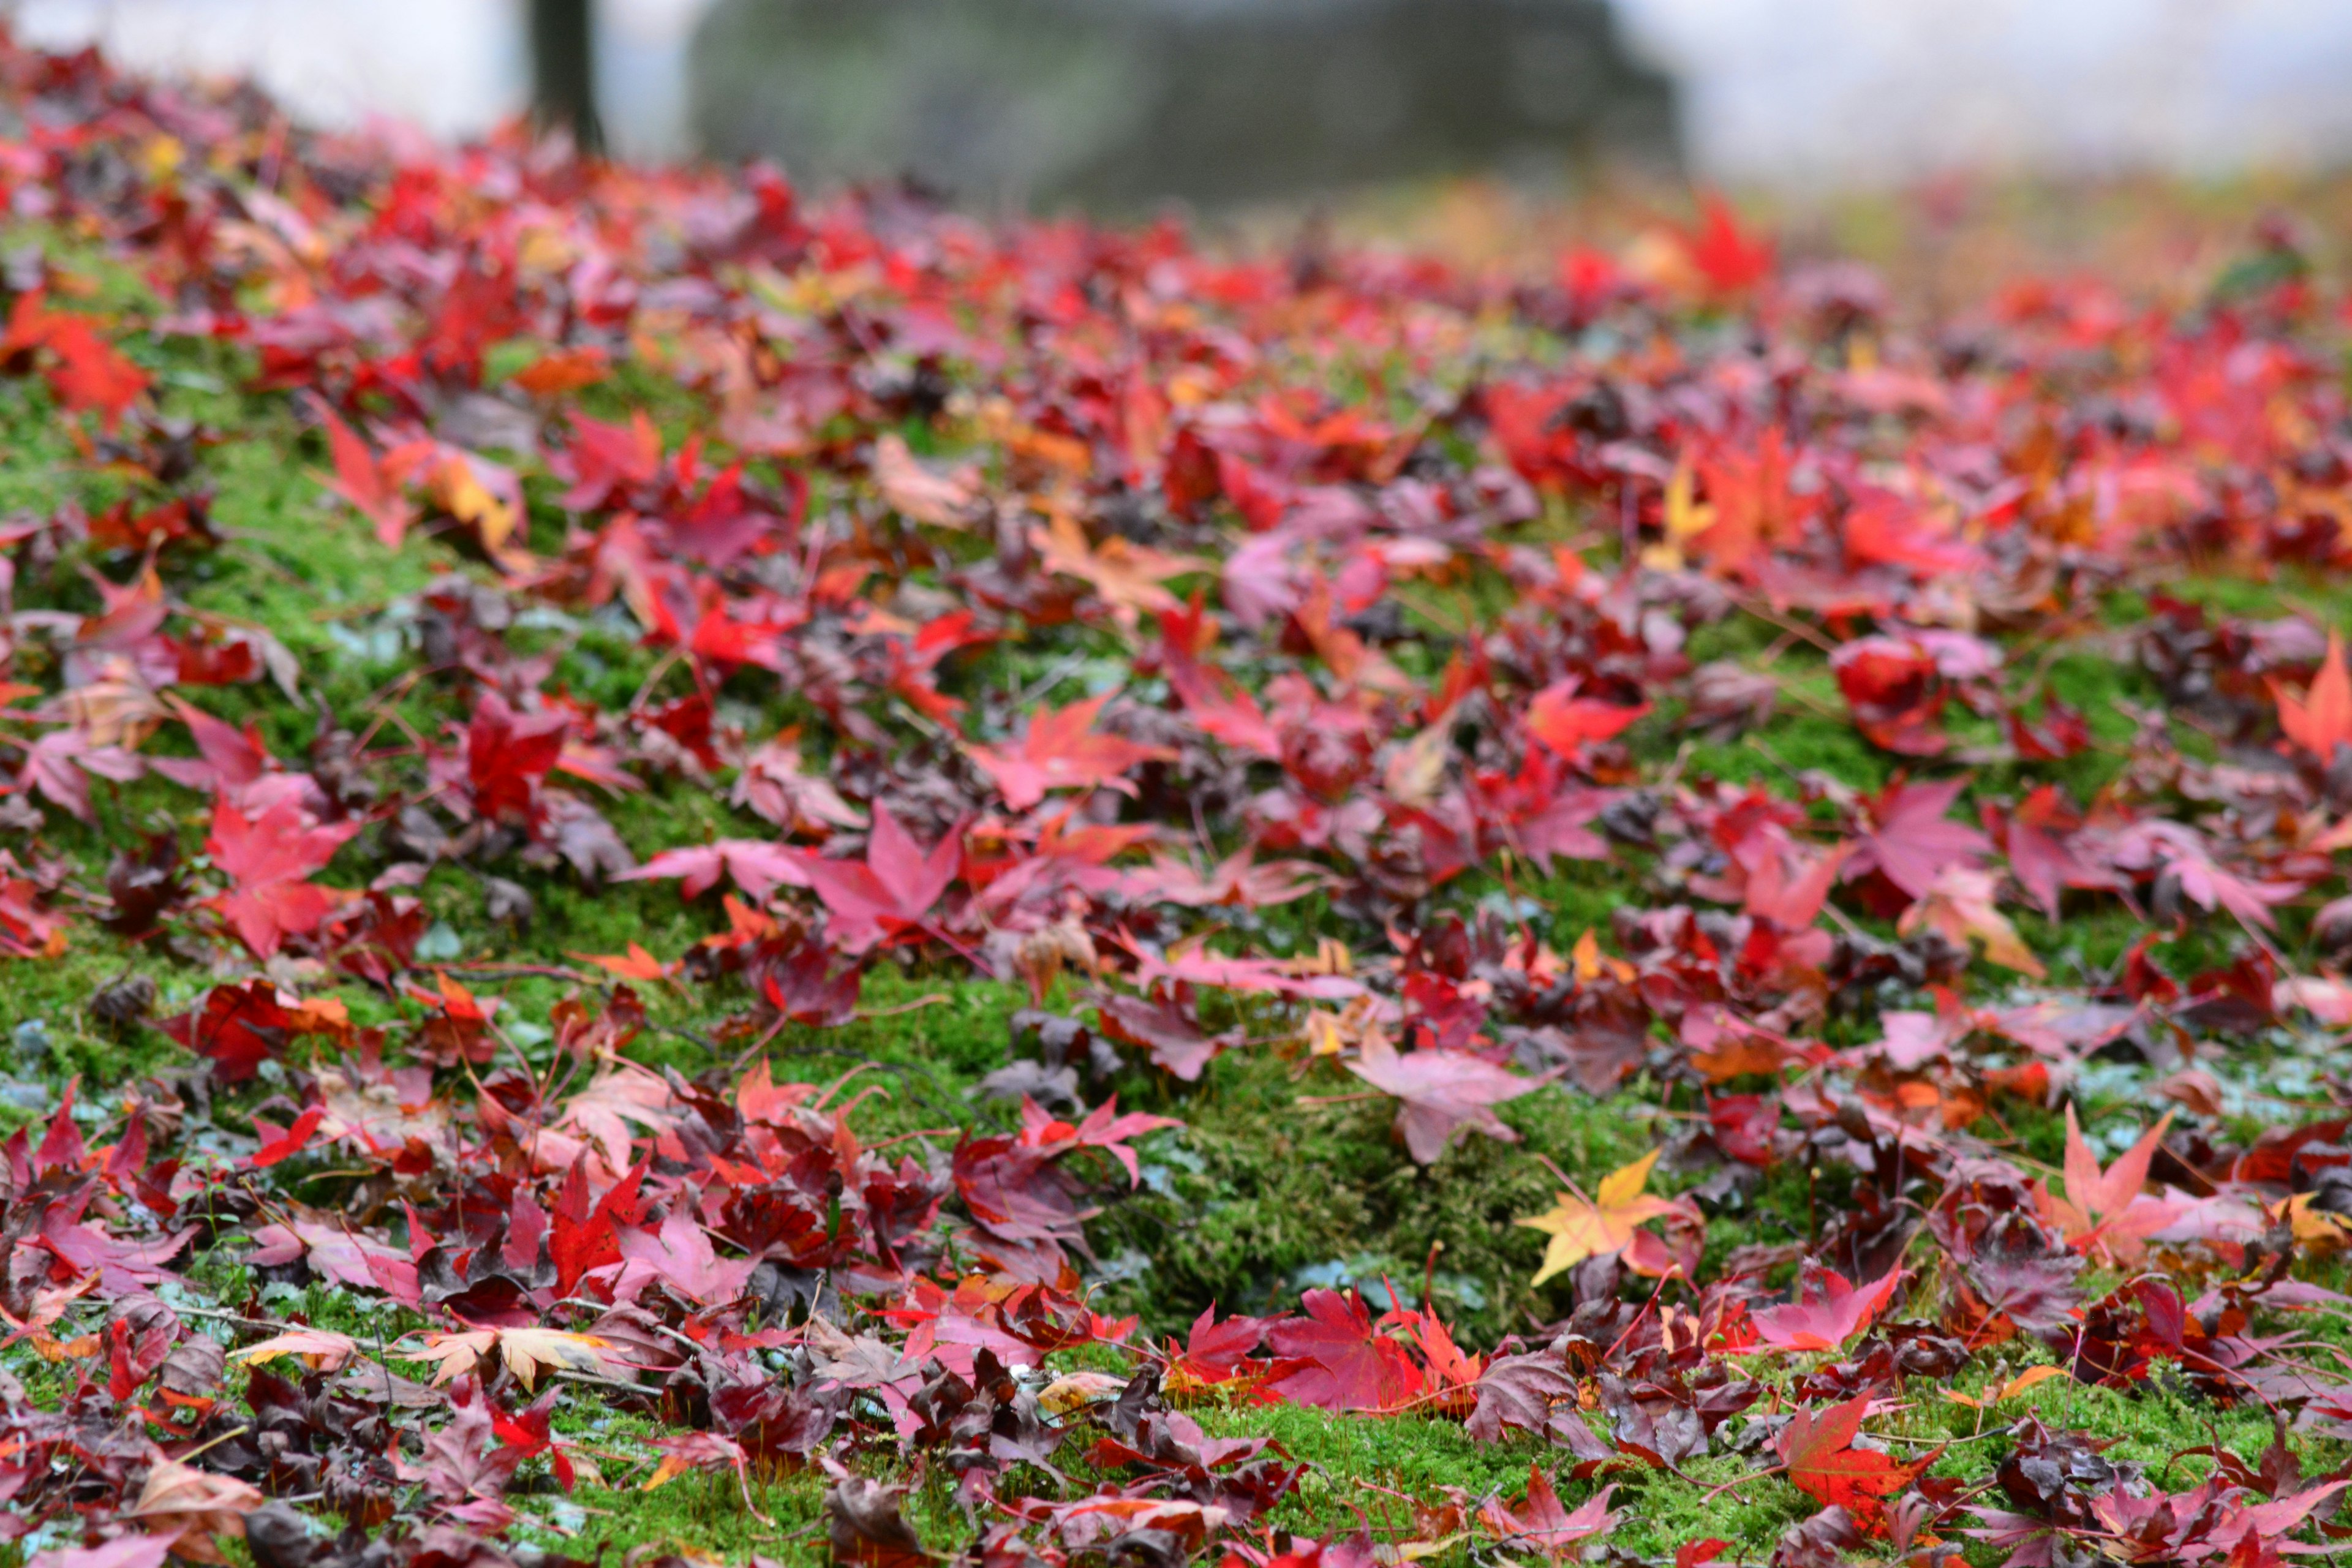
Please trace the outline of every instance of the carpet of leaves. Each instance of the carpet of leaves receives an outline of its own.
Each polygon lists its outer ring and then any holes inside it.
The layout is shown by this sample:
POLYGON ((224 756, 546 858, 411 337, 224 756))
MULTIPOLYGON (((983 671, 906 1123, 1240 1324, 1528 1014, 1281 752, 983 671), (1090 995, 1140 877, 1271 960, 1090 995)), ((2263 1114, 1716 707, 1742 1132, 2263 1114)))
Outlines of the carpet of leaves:
MULTIPOLYGON (((300 132, 253 93, 166 88, 11 46, 0 53, 0 194, 13 225, 0 367, 123 499, 8 516, 0 553, 0 987, 94 943, 134 955, 86 1005, 129 1048, 162 1031, 177 1054, 96 1096, 67 1084, 4 1148, 0 1532, 41 1568, 159 1568, 167 1556, 280 1568, 539 1568, 518 1505, 588 1479, 655 1490, 707 1471, 760 1518, 755 1479, 820 1476, 824 1546, 846 1563, 1328 1565, 1625 1556, 1619 1489, 1731 1459, 1719 1492, 1784 1481, 1807 1500, 1771 1560, 2268 1564, 2336 1548, 2352 1409, 2335 1257, 2352 1230, 2352 1085, 2334 1076, 2352 960, 2352 672, 2325 613, 2233 616, 2176 591, 2197 576, 2326 585, 2352 561, 2344 315, 2282 228, 2208 294, 2159 309, 2083 280, 2011 289, 1972 316, 1906 333, 1868 273, 1792 264, 1730 213, 1507 279, 1364 250, 1219 257, 1176 229, 975 223, 887 189, 821 198, 782 180, 592 167, 516 137, 467 149, 300 132), (1654 1103, 1664 1141, 1620 1170, 1560 1171, 1530 1264, 1557 1314, 1474 1347, 1407 1280, 1157 1327, 1099 1312, 1096 1222, 1230 1054, 1284 1062, 1309 1102, 1391 1104, 1404 1157, 1434 1169, 1465 1140, 1517 1140, 1498 1109, 1539 1089, 1654 1103), (188 587, 253 544, 212 516, 206 428, 161 367, 195 343, 301 424, 316 524, 447 569, 351 619, 404 651, 397 679, 341 712, 267 621, 196 608, 188 587), (873 1137, 881 1074, 776 1079, 778 1033, 846 1025, 876 970, 1023 984, 1032 999, 964 1125, 873 1137), (1200 1418, 1294 1405, 1366 1423, 1435 1417, 1529 1458, 1523 1487, 1415 1496, 1404 1524, 1314 1540, 1272 1523, 1308 1468, 1270 1436, 1211 1436, 1200 1418), (456 963, 419 890, 451 866, 518 931, 547 887, 673 881, 707 933, 687 949, 456 963), (2031 1414, 2061 1382, 2264 1415, 2269 1447, 2110 1460, 2114 1436, 2031 1414), (679 782, 723 799, 729 832, 634 856, 608 815, 632 793, 679 782), (634 697, 595 701, 532 630, 596 622, 645 654, 634 697), (2147 1066, 2145 1116, 2095 1146, 2073 1097, 2117 1061, 2147 1066), (1556 946, 1539 937, 1549 879, 1578 863, 1604 878, 1610 919, 1556 946), (2163 702, 2070 705, 2053 672, 2078 655, 2141 669, 2163 702), (1790 709, 1870 763, 1869 781, 1778 761, 1790 709), (279 1310, 299 1284, 395 1310, 390 1341, 279 1310), (646 1056, 653 998, 696 1008, 705 1068, 646 1056), (1795 1193, 1786 1239, 1709 1247, 1709 1228, 1795 1193), (583 1408, 642 1418, 633 1453, 572 1436, 583 1408), (962 1531, 923 1540, 901 1503, 943 1488, 962 1531), (501 1004, 522 974, 564 988, 542 1027, 501 1004), (1121 1108, 1106 1085, 1142 1073, 1168 1114, 1121 1108), (1901 1424, 1924 1407, 1967 1428, 1948 1449, 1901 1424), (2011 1130, 2064 1118, 2053 1165, 2011 1130), (2111 963, 2064 939, 2125 924, 2111 963), (160 1008, 157 969, 196 985, 184 1009, 160 1008)), ((1704 1535, 1673 1545, 1677 1568, 1748 1552, 1704 1535)))

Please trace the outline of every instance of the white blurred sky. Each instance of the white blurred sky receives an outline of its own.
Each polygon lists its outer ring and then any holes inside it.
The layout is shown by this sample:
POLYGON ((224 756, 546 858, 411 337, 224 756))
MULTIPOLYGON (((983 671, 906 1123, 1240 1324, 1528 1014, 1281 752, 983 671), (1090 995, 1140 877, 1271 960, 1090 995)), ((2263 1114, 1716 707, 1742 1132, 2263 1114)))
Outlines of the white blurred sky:
POLYGON ((2063 172, 2148 166, 2197 173, 2352 159, 2352 0, 1617 0, 1631 34, 1684 79, 1687 132, 1702 166, 1727 179, 1801 184, 1903 179, 1945 168, 1993 166, 2063 172))
MULTIPOLYGON (((1683 79, 1691 143, 1701 169, 1722 180, 1799 187, 1905 179, 1954 165, 2067 171, 2147 165, 2201 173, 2282 163, 2352 161, 2352 0, 1616 0, 1634 38, 1683 79)), ((335 122, 390 112, 446 135, 478 129, 520 106, 525 78, 519 0, 13 0, 21 37, 50 44, 97 41, 143 67, 252 70, 300 113, 335 122)), ((654 156, 683 150, 685 42, 707 0, 599 0, 606 118, 624 149, 654 156)))

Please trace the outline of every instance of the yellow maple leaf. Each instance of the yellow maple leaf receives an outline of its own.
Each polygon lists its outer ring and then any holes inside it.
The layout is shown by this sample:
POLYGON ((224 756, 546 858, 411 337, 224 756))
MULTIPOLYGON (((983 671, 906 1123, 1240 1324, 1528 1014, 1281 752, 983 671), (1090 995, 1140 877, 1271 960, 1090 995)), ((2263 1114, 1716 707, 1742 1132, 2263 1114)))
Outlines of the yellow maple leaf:
POLYGON ((1554 1207, 1543 1215, 1517 1219, 1516 1224, 1544 1232, 1551 1237, 1542 1265, 1532 1282, 1538 1284, 1587 1258, 1622 1251, 1632 1241, 1636 1229, 1643 1221, 1678 1212, 1675 1204, 1643 1192, 1661 1151, 1654 1149, 1646 1155, 1603 1178, 1592 1201, 1563 1191, 1554 1207))
POLYGON ((435 468, 428 483, 434 498, 451 516, 476 528, 484 550, 494 557, 500 555, 515 534, 519 521, 511 503, 492 492, 468 459, 454 455, 435 468))
POLYGON ((299 1356, 310 1369, 325 1372, 336 1371, 359 1353, 360 1346, 353 1339, 337 1332, 309 1328, 296 1328, 232 1352, 230 1359, 256 1364, 284 1355, 299 1356))
POLYGON ((1685 547, 1714 527, 1717 518, 1715 506, 1696 501, 1695 468, 1687 452, 1677 464, 1666 488, 1664 500, 1664 542, 1651 546, 1643 552, 1643 564, 1659 570, 1679 570, 1685 565, 1685 547))
POLYGON ((501 1360, 526 1389, 533 1389, 541 1373, 549 1369, 566 1368, 608 1377, 612 1372, 599 1352, 611 1347, 611 1342, 597 1336, 539 1328, 427 1333, 421 1350, 408 1353, 413 1359, 435 1362, 437 1368, 432 1385, 438 1386, 475 1370, 481 1359, 495 1348, 501 1360))

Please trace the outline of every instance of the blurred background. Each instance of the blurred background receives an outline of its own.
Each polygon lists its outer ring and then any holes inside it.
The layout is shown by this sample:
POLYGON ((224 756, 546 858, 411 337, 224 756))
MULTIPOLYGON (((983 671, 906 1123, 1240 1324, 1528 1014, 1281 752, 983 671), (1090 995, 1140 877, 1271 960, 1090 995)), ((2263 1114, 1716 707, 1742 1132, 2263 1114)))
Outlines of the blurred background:
POLYGON ((23 39, 52 47, 94 43, 139 68, 252 75, 301 115, 330 124, 394 116, 446 137, 481 131, 532 105, 630 157, 769 154, 803 180, 911 174, 972 205, 1146 210, 1173 199, 1206 211, 1459 186, 1543 201, 1701 180, 1790 209, 1870 192, 1941 190, 1938 181, 2083 185, 2148 179, 2260 185, 2315 179, 2352 160, 2352 5, 2344 0, 16 0, 5 9, 23 39))

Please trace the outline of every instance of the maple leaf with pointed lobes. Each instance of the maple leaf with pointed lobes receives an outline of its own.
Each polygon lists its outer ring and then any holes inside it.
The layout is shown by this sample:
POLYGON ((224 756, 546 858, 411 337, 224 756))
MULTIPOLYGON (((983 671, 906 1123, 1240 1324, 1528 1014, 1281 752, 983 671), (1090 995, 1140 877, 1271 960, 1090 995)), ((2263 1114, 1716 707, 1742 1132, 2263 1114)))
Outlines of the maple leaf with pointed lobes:
POLYGON ((889 690, 937 722, 950 723, 964 706, 962 700, 939 691, 934 682, 939 667, 948 657, 962 649, 996 640, 1002 634, 978 627, 973 611, 959 608, 918 626, 911 639, 894 636, 886 646, 890 667, 889 690))
POLYGON ((1046 528, 1030 530, 1030 541, 1045 570, 1086 580, 1123 625, 1132 631, 1142 612, 1163 613, 1175 607, 1179 601, 1163 584, 1166 579, 1208 569, 1212 563, 1197 556, 1166 553, 1114 534, 1098 546, 1091 545, 1075 516, 1056 510, 1046 528))
POLYGON ((286 796, 250 821, 226 799, 216 801, 206 847, 215 868, 230 877, 232 888, 204 901, 206 907, 217 910, 257 958, 268 959, 278 951, 286 935, 311 932, 351 896, 340 890, 313 885, 305 879, 326 866, 337 850, 361 829, 360 822, 319 825, 294 799, 286 796))
POLYGON ((539 785, 561 759, 571 720, 562 711, 518 712, 495 690, 484 691, 463 737, 467 771, 475 813, 489 820, 528 818, 537 799, 539 785))
POLYGON ((1744 230, 1733 207, 1719 195, 1710 192, 1700 198, 1700 223, 1681 235, 1683 247, 1692 265, 1715 292, 1728 295, 1743 292, 1769 279, 1777 264, 1776 244, 1769 233, 1744 230))
POLYGON ((340 1036, 349 1030, 349 1017, 341 1003, 331 996, 304 1001, 259 978, 239 985, 215 986, 207 993, 201 1005, 183 1015, 160 1020, 157 1026, 189 1051, 211 1058, 216 1080, 234 1085, 254 1077, 260 1064, 278 1052, 288 1039, 303 1035, 340 1036))
POLYGON ((1109 787, 1132 795, 1136 789, 1123 775, 1142 762, 1176 760, 1174 751, 1095 731, 1093 725, 1112 694, 1108 693, 1058 710, 1041 710, 1032 717, 1017 747, 965 746, 966 752, 994 783, 1010 808, 1022 812, 1038 804, 1049 791, 1065 788, 1109 787))
POLYGON ((1994 907, 1997 879, 1991 873, 1955 863, 1945 866, 1927 890, 1900 918, 1897 933, 1908 937, 1923 927, 1937 931, 1958 948, 1965 949, 1971 936, 1982 942, 1985 959, 2040 980, 2047 972, 2006 917, 1994 907))
POLYGON ((2343 639, 2339 631, 2330 630, 2326 658, 2305 695, 2301 700, 2288 694, 2274 679, 2271 683, 2281 728, 2288 739, 2326 763, 2333 758, 2337 746, 2352 741, 2352 672, 2347 672, 2343 639))
POLYGON ((1614 1488, 1609 1485, 1572 1512, 1565 1509, 1540 1468, 1531 1463, 1526 1494, 1516 1511, 1492 1497, 1480 1509, 1479 1522, 1496 1537, 1500 1547, 1534 1547, 1554 1560, 1580 1550, 1584 1541, 1613 1531, 1622 1516, 1609 1508, 1614 1488))
POLYGON ((1883 1512, 1883 1500, 1906 1489, 1943 1451, 1940 1447, 1905 1465, 1884 1453, 1852 1447, 1873 1397, 1866 1392, 1825 1411, 1799 1410, 1780 1435, 1776 1446, 1791 1484, 1825 1505, 1842 1506, 1865 1525, 1876 1522, 1883 1512))
POLYGON ((327 1114, 324 1107, 313 1104, 301 1111, 290 1127, 282 1130, 257 1116, 253 1118, 253 1129, 262 1142, 255 1152, 237 1162, 241 1169, 266 1169, 282 1163, 305 1148, 327 1114))
POLYGON ((894 433, 882 435, 874 445, 871 466, 874 481, 887 505, 902 516, 916 522, 956 530, 970 528, 982 497, 979 470, 975 465, 964 464, 944 472, 917 458, 903 437, 894 433))
POLYGON ((341 419, 326 401, 313 393, 310 399, 312 410, 327 432, 335 477, 326 487, 362 513, 373 526, 377 541, 388 549, 398 549, 415 517, 415 509, 404 493, 402 484, 361 437, 341 419))
POLYGON ((2044 701, 2042 716, 2037 721, 2028 720, 2021 711, 2011 710, 2002 719, 2011 742, 2021 760, 2031 762, 2063 761, 2083 752, 2095 740, 2085 717, 2053 694, 2044 701))
POLYGON ((1192 1324, 1184 1349, 1178 1352, 1171 1341, 1168 1373, 1172 1387, 1180 1384, 1209 1386, 1230 1382, 1242 1373, 1244 1363, 1263 1341, 1269 1321, 1239 1315, 1217 1322, 1213 1301, 1192 1324))
POLYGON ((40 737, 27 747, 20 781, 85 823, 94 821, 87 774, 93 773, 122 783, 137 778, 144 769, 144 760, 114 745, 94 745, 89 735, 79 728, 60 728, 40 737))
POLYGON ((1528 732, 1560 757, 1574 760, 1587 743, 1612 739, 1652 710, 1646 701, 1629 707, 1592 698, 1576 697, 1580 679, 1572 676, 1542 689, 1531 700, 1525 721, 1528 732))
POLYGON ((1433 1164, 1452 1141, 1467 1129, 1507 1142, 1517 1142, 1518 1134, 1496 1118, 1491 1107, 1542 1087, 1543 1079, 1523 1078, 1468 1052, 1429 1047, 1401 1056, 1383 1037, 1368 1036, 1359 1058, 1345 1064, 1357 1077, 1401 1100, 1395 1125, 1412 1157, 1422 1165, 1433 1164))
POLYGON ((790 832, 816 837, 836 828, 862 829, 867 826, 866 816, 844 799, 827 780, 802 772, 797 731, 786 730, 751 753, 740 769, 730 797, 734 805, 746 806, 769 822, 790 832))
POLYGON ((281 1356, 294 1356, 313 1371, 333 1372, 362 1354, 359 1342, 341 1333, 305 1327, 292 1329, 230 1352, 227 1359, 257 1366, 281 1356))
POLYGON ((1165 611, 1159 616, 1162 634, 1160 665, 1189 721, 1202 731, 1226 744, 1271 760, 1279 760, 1283 751, 1281 736, 1255 697, 1219 667, 1207 661, 1216 640, 1216 628, 1203 613, 1198 595, 1190 605, 1165 611))
POLYGON ((801 859, 789 847, 752 840, 721 838, 708 845, 665 851, 639 867, 612 878, 616 881, 679 879, 681 900, 691 900, 715 885, 722 875, 730 877, 751 900, 763 903, 777 886, 807 887, 810 883, 801 859))
POLYGON ((1646 1220, 1686 1213, 1685 1205, 1645 1194, 1643 1188, 1662 1151, 1655 1150, 1604 1177, 1591 1201, 1571 1193, 1559 1193, 1554 1208, 1543 1215, 1516 1220, 1515 1224, 1545 1232, 1551 1237, 1542 1265, 1531 1283, 1538 1284, 1591 1257, 1619 1254, 1633 1244, 1638 1229, 1646 1220))
POLYGON ((1850 846, 1839 845, 1812 855, 1785 854, 1769 844, 1748 867, 1742 900, 1747 912, 1767 918, 1788 931, 1802 931, 1811 926, 1821 913, 1838 874, 1852 852, 1850 846), (1792 874, 1790 869, 1792 860, 1799 868, 1792 874))
POLYGON ((1948 819, 1947 813, 1969 781, 1963 778, 1922 784, 1897 783, 1868 801, 1873 825, 1855 840, 1855 854, 1845 863, 1844 880, 1853 881, 1878 869, 1898 889, 1915 900, 1926 894, 1947 866, 1979 866, 1992 847, 1990 838, 1979 829, 1948 819))
POLYGON ((1187 864, 1156 853, 1150 868, 1123 873, 1118 890, 1130 900, 1202 908, 1223 905, 1258 909, 1287 903, 1332 885, 1333 878, 1314 863, 1297 859, 1253 863, 1253 851, 1245 846, 1204 874, 1187 864))
POLYGON ((1986 824, 2000 835, 2013 877, 2052 921, 2058 919, 2062 891, 2065 888, 2113 889, 2125 885, 2116 870, 2090 863, 2074 850, 2073 840, 2083 826, 2082 815, 2057 784, 2045 784, 2032 791, 2012 809, 1996 813, 1989 805, 1985 809, 1986 824))
POLYGON ((2225 909, 2249 929, 2272 930, 2275 922, 2269 907, 2288 900, 2303 890, 2304 881, 2293 879, 2258 879, 2224 867, 2215 859, 2211 844, 2197 827, 2170 818, 2150 818, 2135 822, 2116 834, 2108 845, 2106 858, 2115 868, 2158 872, 2156 907, 2176 921, 2186 912, 2179 907, 2183 900, 2203 910, 2225 909))
POLYGON ((617 1230, 616 1240, 622 1258, 648 1267, 687 1298, 699 1305, 716 1307, 732 1302, 742 1293, 745 1282, 758 1264, 757 1258, 718 1259, 708 1233, 682 1205, 672 1209, 656 1233, 632 1226, 617 1230))
POLYGON ((1265 1381, 1267 1388, 1292 1403, 1336 1412, 1397 1409, 1411 1404, 1425 1391, 1425 1378, 1401 1344, 1378 1333, 1360 1295, 1314 1288, 1302 1295, 1303 1316, 1279 1320, 1268 1325, 1267 1339, 1278 1361, 1265 1381))
POLYGON ((2179 1205, 2145 1194, 2152 1158, 2173 1117, 2170 1111, 2104 1170, 2082 1134, 2073 1101, 2067 1103, 2063 1197, 2050 1194, 2045 1183, 2037 1191, 2045 1221, 2055 1226, 2076 1250, 2097 1255, 2101 1259, 2132 1263, 2145 1251, 2145 1238, 2168 1227, 2181 1215, 2179 1205))
POLYGON ((148 374, 100 335, 86 317, 47 310, 44 290, 37 287, 19 295, 13 308, 5 341, 0 341, 0 352, 10 355, 35 349, 46 350, 52 359, 43 371, 54 395, 68 412, 101 411, 103 428, 110 432, 152 381, 148 374))
POLYGON ((1096 1004, 1098 1022, 1105 1035, 1118 1042, 1146 1047, 1153 1063, 1185 1082, 1197 1082, 1210 1062, 1218 1055, 1242 1045, 1245 1033, 1238 1028, 1213 1036, 1206 1033, 1190 1009, 1170 1002, 1156 1002, 1148 998, 1114 994, 1102 995, 1096 1004))
POLYGON ((635 488, 651 483, 660 476, 663 452, 660 434, 644 410, 634 410, 631 424, 625 426, 593 419, 575 411, 569 416, 574 436, 569 447, 550 458, 549 468, 557 477, 571 480, 572 487, 559 501, 568 510, 586 510, 616 504, 635 488))
POLYGON ((1766 1346, 1780 1351, 1829 1351, 1838 1349, 1872 1322, 1886 1306, 1907 1272, 1897 1266, 1867 1286, 1856 1286, 1833 1270, 1811 1268, 1793 1303, 1755 1310, 1749 1320, 1766 1346))
POLYGON ((436 1387, 473 1372, 480 1360, 493 1351, 527 1390, 535 1388, 539 1377, 549 1369, 566 1368, 602 1377, 612 1377, 614 1370, 602 1352, 614 1349, 613 1342, 594 1335, 540 1328, 513 1328, 426 1333, 420 1349, 398 1352, 404 1358, 434 1362, 437 1369, 432 1384, 436 1387))
POLYGON ((962 821, 953 825, 927 855, 885 805, 877 802, 864 863, 827 858, 807 851, 799 852, 801 868, 832 917, 831 939, 842 952, 860 954, 881 942, 924 930, 929 913, 959 873, 962 863, 962 821))
POLYGON ((667 1081, 637 1064, 615 1059, 604 1068, 586 1087, 568 1099, 553 1127, 576 1133, 601 1152, 611 1170, 617 1173, 629 1167, 633 1123, 658 1134, 678 1120, 674 1095, 667 1081))

